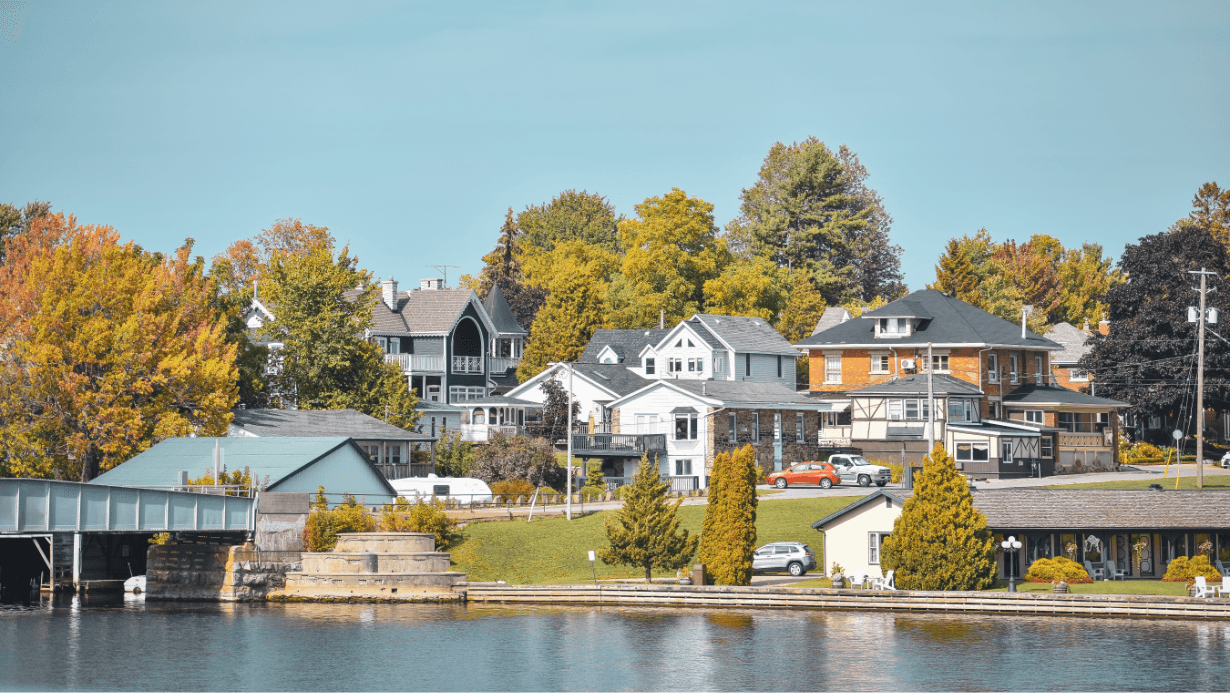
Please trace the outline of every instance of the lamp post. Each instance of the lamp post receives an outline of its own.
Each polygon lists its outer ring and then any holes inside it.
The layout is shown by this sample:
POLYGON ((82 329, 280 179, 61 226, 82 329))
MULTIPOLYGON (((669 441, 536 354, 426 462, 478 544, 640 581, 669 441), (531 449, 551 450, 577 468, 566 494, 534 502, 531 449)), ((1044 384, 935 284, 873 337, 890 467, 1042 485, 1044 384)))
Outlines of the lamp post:
POLYGON ((1015 561, 1011 560, 1022 547, 1022 543, 1012 535, 1000 543, 1005 553, 1005 561, 1009 578, 1009 592, 1016 592, 1014 563, 1015 561))

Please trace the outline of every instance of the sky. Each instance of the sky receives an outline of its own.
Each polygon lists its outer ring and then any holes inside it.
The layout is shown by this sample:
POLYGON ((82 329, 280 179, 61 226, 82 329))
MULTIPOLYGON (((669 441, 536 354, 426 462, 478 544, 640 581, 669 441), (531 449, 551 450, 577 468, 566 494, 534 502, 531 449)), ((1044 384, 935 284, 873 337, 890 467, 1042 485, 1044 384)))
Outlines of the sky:
POLYGON ((741 190, 751 186, 771 145, 813 137, 857 152, 891 216, 908 287, 923 289, 947 240, 986 227, 997 241, 1050 233, 1068 246, 1095 241, 1115 256, 1142 235, 1157 233, 1188 213, 1195 190, 1208 180, 1230 187, 1230 2, 853 3, 849 2, 353 2, 0 2, 0 201, 21 204, 38 198, 86 223, 106 224, 150 250, 171 250, 190 237, 206 258, 286 217, 328 227, 376 275, 413 285, 449 264, 449 280, 481 269, 481 257, 494 246, 506 209, 542 204, 567 188, 599 193, 630 217, 636 204, 677 187, 714 205, 719 227, 738 216, 741 190))

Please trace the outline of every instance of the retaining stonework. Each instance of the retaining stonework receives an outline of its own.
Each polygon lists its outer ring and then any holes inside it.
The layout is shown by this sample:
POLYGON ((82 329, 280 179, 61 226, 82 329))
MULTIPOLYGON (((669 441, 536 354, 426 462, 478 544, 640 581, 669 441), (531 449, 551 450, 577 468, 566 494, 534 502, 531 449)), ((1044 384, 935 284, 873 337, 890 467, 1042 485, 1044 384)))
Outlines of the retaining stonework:
POLYGON ((147 553, 147 599, 230 601, 256 600, 263 599, 271 592, 284 587, 287 572, 298 569, 298 552, 258 552, 252 544, 236 546, 224 546, 169 543, 150 547, 147 553))
POLYGON ((335 549, 329 552, 303 553, 301 570, 287 574, 284 588, 270 595, 271 599, 305 600, 453 601, 465 600, 465 573, 449 572, 450 554, 435 551, 435 535, 430 533, 406 533, 372 532, 339 534, 335 549))
POLYGON ((1230 600, 1138 595, 900 591, 791 588, 613 584, 603 585, 501 585, 490 583, 469 583, 466 591, 469 602, 575 605, 735 608, 830 609, 916 612, 1204 619, 1230 619, 1230 600))

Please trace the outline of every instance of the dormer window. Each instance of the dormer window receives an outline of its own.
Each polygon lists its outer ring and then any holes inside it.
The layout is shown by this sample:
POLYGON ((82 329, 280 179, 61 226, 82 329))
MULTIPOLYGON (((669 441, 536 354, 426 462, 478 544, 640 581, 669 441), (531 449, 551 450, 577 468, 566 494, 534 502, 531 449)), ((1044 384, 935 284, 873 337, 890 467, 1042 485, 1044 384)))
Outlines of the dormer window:
POLYGON ((880 318, 877 325, 879 337, 901 337, 908 336, 910 332, 910 322, 909 318, 880 318))
POLYGON ((645 371, 646 375, 651 375, 655 374, 655 358, 649 357, 644 360, 645 366, 645 371))

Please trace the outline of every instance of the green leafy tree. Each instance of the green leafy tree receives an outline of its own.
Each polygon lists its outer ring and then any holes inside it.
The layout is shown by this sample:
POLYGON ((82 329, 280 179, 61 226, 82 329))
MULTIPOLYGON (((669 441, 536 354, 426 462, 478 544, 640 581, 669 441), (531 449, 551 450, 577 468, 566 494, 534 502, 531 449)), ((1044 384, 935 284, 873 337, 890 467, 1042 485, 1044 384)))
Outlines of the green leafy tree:
POLYGON ((603 325, 604 302, 601 289, 595 279, 582 268, 575 265, 565 265, 558 268, 558 277, 553 284, 546 304, 536 319, 521 363, 516 371, 519 381, 524 382, 546 369, 550 362, 577 361, 595 331, 603 325))
POLYGON ((1230 189, 1222 190, 1216 182, 1206 182, 1199 189, 1193 199, 1192 205, 1193 209, 1188 219, 1178 222, 1182 225, 1194 225, 1206 230, 1224 245, 1230 248, 1230 189))
POLYGON ((1094 243, 1084 243, 1080 249, 1071 249, 1066 252, 1058 267, 1060 283, 1064 287, 1061 310, 1062 320, 1079 327, 1085 322, 1095 325, 1104 318, 1108 309, 1106 297, 1111 288, 1126 281, 1124 275, 1113 267, 1112 259, 1103 255, 1103 247, 1094 243))
POLYGON ((462 439, 460 432, 446 431, 441 434, 440 440, 436 446, 436 473, 441 476, 448 477, 469 477, 476 457, 473 444, 462 439))
POLYGON ((895 570, 894 583, 902 589, 931 590, 982 590, 996 583, 996 568, 994 540, 983 515, 974 507, 968 481, 958 473, 954 462, 941 444, 937 444, 924 460, 922 473, 916 482, 913 496, 906 500, 901 514, 895 522, 892 534, 883 541, 882 570, 895 570))
POLYGON ((698 313, 705 304, 705 283, 720 276, 730 261, 730 254, 714 223, 713 205, 698 198, 692 198, 677 187, 663 197, 653 197, 636 206, 637 217, 620 223, 620 239, 624 252, 620 274, 614 278, 608 293, 610 316, 607 327, 638 328, 656 326, 664 314, 665 324, 670 325, 698 313))
POLYGON ((756 541, 756 530, 755 526, 757 503, 755 488, 759 473, 755 460, 755 451, 750 445, 731 453, 723 453, 716 455, 710 479, 709 498, 703 521, 698 561, 705 566, 706 581, 710 584, 723 585, 750 585, 752 574, 752 558, 756 541))
POLYGON ((573 398, 571 417, 568 413, 568 394, 562 380, 566 375, 562 376, 557 372, 543 382, 541 388, 544 394, 541 423, 530 427, 532 433, 551 441, 562 439, 567 433, 570 426, 575 426, 581 404, 573 398))
POLYGON ((385 504, 382 509, 379 522, 381 531, 390 532, 406 532, 429 533, 435 535, 435 550, 444 551, 460 543, 462 536, 457 529, 457 522, 447 514, 445 501, 433 498, 429 503, 419 500, 412 504, 402 497, 398 497, 394 504, 385 504))
POLYGON ((547 203, 535 206, 529 206, 517 216, 516 222, 523 235, 521 242, 527 252, 532 251, 550 252, 562 241, 575 240, 616 253, 619 249, 619 223, 622 217, 616 217, 614 206, 603 196, 585 191, 566 190, 547 203))
POLYGON ((644 456, 634 475, 632 483, 623 494, 624 506, 605 521, 605 530, 610 545, 599 550, 598 555, 605 564, 643 567, 647 583, 652 577, 652 570, 676 570, 686 567, 697 550, 698 537, 689 537, 689 531, 680 528, 680 519, 677 513, 682 501, 682 497, 671 503, 667 498, 669 483, 659 481, 658 468, 644 456))

